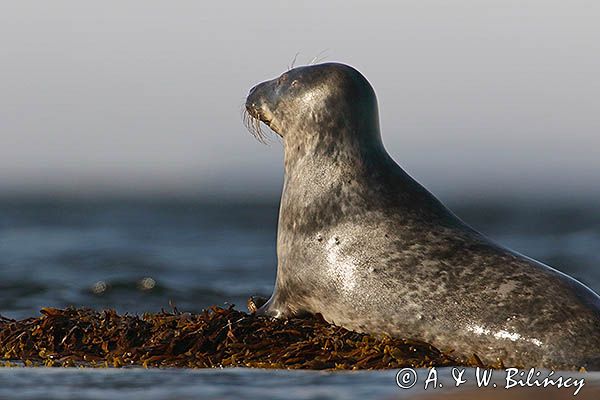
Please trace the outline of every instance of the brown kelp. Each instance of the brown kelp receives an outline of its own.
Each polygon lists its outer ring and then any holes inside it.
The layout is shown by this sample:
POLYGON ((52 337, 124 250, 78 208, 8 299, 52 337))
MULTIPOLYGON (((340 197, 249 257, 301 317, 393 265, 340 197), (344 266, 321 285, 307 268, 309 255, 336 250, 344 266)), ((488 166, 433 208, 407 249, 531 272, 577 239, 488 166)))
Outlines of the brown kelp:
POLYGON ((81 308, 43 308, 41 316, 18 321, 0 318, 0 357, 8 365, 15 361, 25 365, 109 367, 133 366, 210 368, 215 367, 248 367, 294 369, 379 369, 459 365, 480 365, 476 357, 470 360, 458 360, 426 343, 412 340, 383 337, 378 338, 350 331, 328 323, 318 316, 283 320, 248 314, 229 308, 212 307, 198 314, 181 313, 177 311, 141 315, 119 315, 113 310, 97 311, 81 308))

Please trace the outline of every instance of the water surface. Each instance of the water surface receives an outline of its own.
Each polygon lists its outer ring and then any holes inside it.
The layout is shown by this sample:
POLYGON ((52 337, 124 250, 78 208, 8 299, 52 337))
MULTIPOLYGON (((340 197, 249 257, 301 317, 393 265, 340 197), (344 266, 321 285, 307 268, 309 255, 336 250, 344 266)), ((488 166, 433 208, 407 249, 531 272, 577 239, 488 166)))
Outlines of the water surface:
MULTIPOLYGON (((83 201, 48 199, 0 199, 0 314, 14 319, 37 316, 41 307, 87 306, 98 309, 109 308, 131 313, 154 312, 174 306, 183 311, 196 312, 212 304, 235 304, 242 310, 248 296, 254 294, 270 295, 275 277, 275 255, 277 203, 178 201, 83 201)), ((84 370, 0 368, 0 398, 27 399, 96 399, 117 398, 140 399, 245 398, 254 399, 271 398, 292 399, 403 398, 414 392, 399 390, 394 381, 395 371, 336 373, 309 371, 267 371, 239 369, 192 371, 188 370, 84 370)), ((569 273, 595 290, 600 291, 600 208, 593 201, 576 204, 553 204, 461 203, 451 207, 464 219, 499 242, 569 273)))

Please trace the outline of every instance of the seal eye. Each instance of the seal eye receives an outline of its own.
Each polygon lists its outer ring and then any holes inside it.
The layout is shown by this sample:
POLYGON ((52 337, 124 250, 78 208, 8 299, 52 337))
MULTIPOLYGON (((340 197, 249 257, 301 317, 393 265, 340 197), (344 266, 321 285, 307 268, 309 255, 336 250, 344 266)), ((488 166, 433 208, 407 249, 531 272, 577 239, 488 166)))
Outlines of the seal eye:
POLYGON ((292 88, 296 88, 299 84, 300 83, 296 80, 293 80, 290 85, 292 88))

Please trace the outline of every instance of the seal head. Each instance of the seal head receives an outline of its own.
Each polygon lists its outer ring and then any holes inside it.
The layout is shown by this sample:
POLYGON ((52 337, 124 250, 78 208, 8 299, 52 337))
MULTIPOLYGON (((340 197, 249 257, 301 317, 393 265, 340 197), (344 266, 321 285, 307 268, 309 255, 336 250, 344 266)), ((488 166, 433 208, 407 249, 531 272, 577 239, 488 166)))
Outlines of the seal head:
POLYGON ((552 268, 501 246, 469 227, 398 166, 387 153, 381 141, 376 95, 369 82, 354 68, 337 62, 295 68, 272 80, 259 84, 250 91, 246 104, 249 115, 267 124, 283 140, 285 176, 280 206, 277 239, 277 276, 273 295, 257 312, 279 317, 319 312, 327 321, 355 331, 425 340, 464 359, 476 354, 486 363, 503 362, 505 366, 600 369, 600 297, 584 285, 552 268))
POLYGON ((309 140, 330 142, 331 137, 322 133, 334 131, 338 133, 337 140, 359 139, 366 144, 381 143, 378 124, 377 102, 375 94, 370 84, 358 71, 346 65, 330 63, 292 69, 276 79, 262 83, 251 89, 246 102, 246 108, 251 116, 263 122, 279 135, 286 138, 286 141, 296 141, 305 142, 309 140), (348 139, 340 137, 351 126, 357 129, 348 139))

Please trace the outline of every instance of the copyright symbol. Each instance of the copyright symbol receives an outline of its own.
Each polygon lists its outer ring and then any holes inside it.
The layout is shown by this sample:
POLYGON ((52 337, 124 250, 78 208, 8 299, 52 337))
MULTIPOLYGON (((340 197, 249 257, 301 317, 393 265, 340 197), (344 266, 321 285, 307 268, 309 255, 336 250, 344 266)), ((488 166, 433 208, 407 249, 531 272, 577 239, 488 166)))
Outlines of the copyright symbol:
POLYGON ((409 389, 413 387, 417 382, 418 378, 417 373, 414 369, 408 368, 402 368, 396 375, 396 382, 399 387, 403 389, 409 389))

